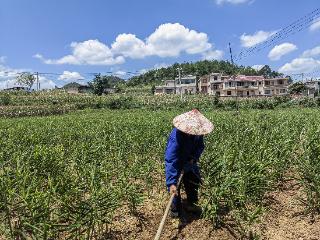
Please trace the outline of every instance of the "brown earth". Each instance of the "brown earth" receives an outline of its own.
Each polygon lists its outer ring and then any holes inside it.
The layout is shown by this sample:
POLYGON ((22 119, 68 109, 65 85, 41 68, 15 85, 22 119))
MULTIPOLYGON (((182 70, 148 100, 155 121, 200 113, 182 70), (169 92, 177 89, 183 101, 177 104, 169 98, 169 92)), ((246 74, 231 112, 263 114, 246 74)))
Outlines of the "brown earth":
MULTIPOLYGON (((265 200, 267 211, 261 216, 260 223, 253 225, 253 232, 258 234, 260 239, 273 240, 313 240, 320 239, 320 217, 307 215, 305 212, 305 207, 301 201, 305 196, 300 187, 295 180, 288 180, 279 189, 266 194, 265 200)), ((141 240, 150 239, 154 239, 155 234, 162 217, 167 196, 164 192, 158 199, 158 201, 147 201, 139 211, 140 215, 139 218, 135 217, 128 217, 126 209, 116 217, 112 227, 112 232, 103 239, 113 239, 117 240, 128 239, 137 239, 141 240), (165 202, 158 205, 155 202, 165 202)), ((187 221, 187 225, 183 227, 179 226, 179 220, 168 218, 163 232, 160 239, 173 240, 183 239, 194 240, 202 240, 206 239, 221 240, 229 240, 239 239, 240 237, 236 230, 232 228, 232 224, 216 230, 210 222, 193 215, 186 215, 187 221)))

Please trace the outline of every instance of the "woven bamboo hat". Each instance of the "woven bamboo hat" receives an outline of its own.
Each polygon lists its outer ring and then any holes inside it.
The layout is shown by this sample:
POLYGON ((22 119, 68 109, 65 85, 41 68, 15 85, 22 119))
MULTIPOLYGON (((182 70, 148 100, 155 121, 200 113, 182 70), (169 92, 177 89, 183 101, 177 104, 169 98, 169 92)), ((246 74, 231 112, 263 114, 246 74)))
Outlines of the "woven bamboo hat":
POLYGON ((173 124, 176 128, 185 133, 193 135, 205 135, 210 133, 213 129, 213 124, 203 115, 196 109, 193 109, 193 110, 177 116, 173 119, 173 124))

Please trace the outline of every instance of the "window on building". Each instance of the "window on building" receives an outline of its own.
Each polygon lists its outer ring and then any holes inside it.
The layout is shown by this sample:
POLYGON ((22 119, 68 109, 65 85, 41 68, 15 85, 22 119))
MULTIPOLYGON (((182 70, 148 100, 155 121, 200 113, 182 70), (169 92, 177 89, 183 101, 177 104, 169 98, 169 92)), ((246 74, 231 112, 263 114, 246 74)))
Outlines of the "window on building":
POLYGON ((195 83, 195 80, 193 79, 182 79, 181 82, 183 84, 191 84, 195 83))
POLYGON ((219 85, 215 85, 217 84, 213 85, 213 89, 215 90, 219 89, 219 85))
POLYGON ((227 95, 230 96, 231 96, 231 91, 227 91, 227 95))
POLYGON ((280 89, 280 93, 286 93, 286 89, 280 89))

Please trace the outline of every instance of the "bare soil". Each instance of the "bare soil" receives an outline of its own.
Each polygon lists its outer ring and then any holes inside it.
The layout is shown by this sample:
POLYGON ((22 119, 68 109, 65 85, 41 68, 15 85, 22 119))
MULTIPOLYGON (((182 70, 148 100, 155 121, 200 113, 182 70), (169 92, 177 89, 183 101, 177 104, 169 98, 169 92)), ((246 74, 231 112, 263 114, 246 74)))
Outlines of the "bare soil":
MULTIPOLYGON (((265 202, 267 210, 261 217, 261 221, 253 226, 253 232, 257 234, 261 239, 272 240, 320 240, 320 217, 311 215, 305 213, 305 207, 301 200, 305 198, 302 189, 295 180, 288 180, 278 189, 265 195, 265 202)), ((112 226, 112 232, 105 238, 119 240, 130 239, 137 239, 141 240, 150 239, 154 239, 155 234, 162 217, 166 202, 168 196, 164 193, 159 196, 157 201, 147 201, 139 211, 139 217, 128 217, 128 212, 125 208, 118 213, 112 226), (157 204, 156 202, 162 202, 162 204, 157 204)), ((232 229, 232 224, 218 229, 215 229, 209 221, 202 219, 195 215, 185 214, 187 224, 184 226, 179 223, 180 220, 168 218, 163 232, 160 239, 173 240, 183 239, 194 240, 202 240, 206 239, 221 240, 229 240, 240 239, 240 236, 235 229, 232 229)))

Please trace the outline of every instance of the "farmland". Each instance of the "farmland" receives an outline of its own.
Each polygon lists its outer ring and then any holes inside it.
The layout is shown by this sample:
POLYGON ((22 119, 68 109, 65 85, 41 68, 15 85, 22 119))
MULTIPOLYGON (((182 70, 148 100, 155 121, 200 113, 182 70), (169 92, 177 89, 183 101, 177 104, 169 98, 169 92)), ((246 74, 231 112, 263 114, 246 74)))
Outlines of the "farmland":
MULTIPOLYGON (((59 116, 8 118, 0 118, 0 179, 0 236, 9 239, 17 235, 21 238, 56 239, 96 239, 120 235, 113 228, 115 219, 123 209, 127 209, 125 216, 138 219, 137 230, 148 220, 143 218, 144 206, 151 201, 162 206, 165 199, 164 164, 163 155, 167 137, 172 127, 171 122, 173 117, 181 113, 181 109, 164 110, 140 109, 87 109, 59 116)), ((200 162, 203 184, 201 188, 200 203, 203 208, 203 216, 215 229, 223 226, 226 221, 231 219, 238 234, 243 237, 256 235, 254 226, 268 207, 264 201, 269 192, 275 190, 289 179, 295 179, 306 196, 302 201, 305 215, 317 216, 320 209, 320 159, 320 111, 316 108, 289 108, 273 110, 243 110, 237 115, 233 111, 205 110, 204 114, 215 124, 215 131, 205 138, 206 148, 200 162)))

